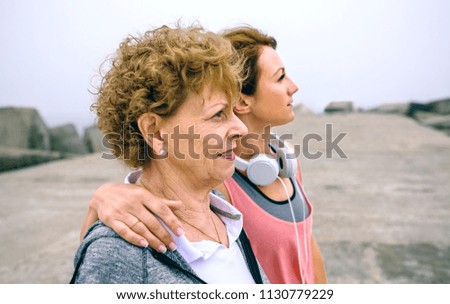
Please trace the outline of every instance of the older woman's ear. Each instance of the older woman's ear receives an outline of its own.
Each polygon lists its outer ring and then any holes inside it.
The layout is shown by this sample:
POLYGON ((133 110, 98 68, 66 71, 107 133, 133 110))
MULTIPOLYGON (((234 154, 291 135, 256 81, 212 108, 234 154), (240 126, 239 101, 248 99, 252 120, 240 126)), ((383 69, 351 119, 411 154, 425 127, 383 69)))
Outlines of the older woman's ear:
POLYGON ((160 116, 154 113, 148 112, 143 114, 139 117, 137 121, 139 129, 144 139, 148 145, 154 151, 155 155, 159 155, 160 151, 164 149, 164 141, 160 131, 160 125, 162 120, 160 116))

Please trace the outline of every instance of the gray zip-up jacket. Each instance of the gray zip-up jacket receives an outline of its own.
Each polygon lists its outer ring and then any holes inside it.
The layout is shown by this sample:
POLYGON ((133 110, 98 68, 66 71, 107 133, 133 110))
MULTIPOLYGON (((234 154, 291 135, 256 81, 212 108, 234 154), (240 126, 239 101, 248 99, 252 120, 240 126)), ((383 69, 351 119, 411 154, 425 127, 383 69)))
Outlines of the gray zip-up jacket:
MULTIPOLYGON (((173 284, 196 283, 204 283, 195 273, 194 271, 180 254, 176 251, 168 251, 163 255, 149 248, 141 248, 133 245, 124 240, 111 229, 99 221, 90 228, 76 254, 74 262, 75 270, 72 280, 73 283, 84 283, 91 284, 95 283, 106 284, 112 283, 133 284, 173 284)), ((253 274, 255 271, 255 264, 261 275, 263 283, 269 283, 267 278, 258 263, 250 263, 248 252, 247 254, 240 238, 236 240, 250 270, 253 266, 253 274)))

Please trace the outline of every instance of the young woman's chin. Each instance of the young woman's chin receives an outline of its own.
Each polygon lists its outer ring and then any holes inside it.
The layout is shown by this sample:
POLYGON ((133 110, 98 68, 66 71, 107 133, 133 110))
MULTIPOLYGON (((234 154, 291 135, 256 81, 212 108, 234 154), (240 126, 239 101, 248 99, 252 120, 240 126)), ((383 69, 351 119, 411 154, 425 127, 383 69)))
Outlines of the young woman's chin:
POLYGON ((293 113, 292 115, 288 115, 281 118, 277 120, 272 121, 271 124, 272 127, 282 126, 287 124, 291 122, 295 119, 295 115, 293 113))

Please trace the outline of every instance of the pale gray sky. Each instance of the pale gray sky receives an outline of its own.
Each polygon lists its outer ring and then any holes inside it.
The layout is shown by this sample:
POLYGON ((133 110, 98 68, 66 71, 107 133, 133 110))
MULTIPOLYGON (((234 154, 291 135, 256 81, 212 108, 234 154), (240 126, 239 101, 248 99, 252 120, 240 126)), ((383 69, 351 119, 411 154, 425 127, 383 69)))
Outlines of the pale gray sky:
POLYGON ((142 32, 152 27, 174 22, 180 18, 187 23, 197 20, 205 27, 214 31, 246 23, 259 28, 276 37, 279 43, 278 50, 291 76, 300 88, 294 99, 319 113, 332 100, 352 100, 358 107, 369 108, 381 103, 416 100, 425 101, 450 96, 450 1, 446 0, 277 0, 246 1, 242 0, 205 1, 165 0, 3 0, 0 4, 0 39, 1 43, 0 106, 29 106, 37 108, 49 126, 72 122, 81 127, 89 124, 94 120, 89 108, 94 98, 88 91, 98 68, 107 55, 113 53, 121 40, 127 35, 142 32))

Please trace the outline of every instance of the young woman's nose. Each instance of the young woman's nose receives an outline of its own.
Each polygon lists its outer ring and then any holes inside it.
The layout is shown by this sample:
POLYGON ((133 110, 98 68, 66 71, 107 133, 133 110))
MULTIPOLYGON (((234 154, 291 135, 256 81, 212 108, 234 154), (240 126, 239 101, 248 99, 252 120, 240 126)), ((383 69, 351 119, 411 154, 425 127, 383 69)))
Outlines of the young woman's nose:
POLYGON ((291 95, 295 94, 298 90, 299 89, 295 82, 289 77, 288 76, 290 84, 289 85, 289 91, 288 91, 290 95, 291 95))

